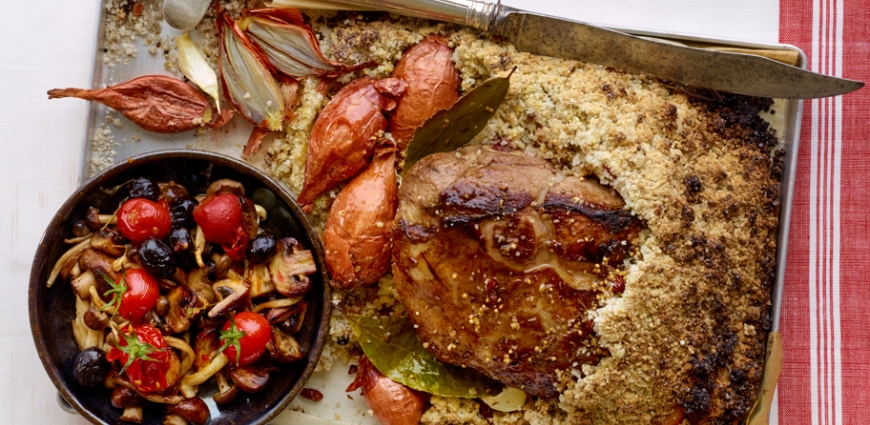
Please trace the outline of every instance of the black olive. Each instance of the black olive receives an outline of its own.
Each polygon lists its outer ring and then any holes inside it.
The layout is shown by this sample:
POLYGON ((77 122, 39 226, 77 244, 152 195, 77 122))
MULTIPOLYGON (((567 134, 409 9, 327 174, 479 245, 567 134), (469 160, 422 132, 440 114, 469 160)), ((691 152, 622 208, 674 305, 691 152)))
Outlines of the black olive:
POLYGON ((129 195, 132 198, 144 198, 155 202, 159 199, 160 193, 160 189, 157 183, 149 178, 140 177, 131 181, 128 187, 129 195))
POLYGON ((193 210, 198 204, 194 199, 187 197, 179 197, 170 207, 170 212, 173 227, 182 227, 191 228, 196 225, 193 218, 193 210))
POLYGON ((263 232, 250 241, 249 242, 246 250, 246 254, 250 262, 254 264, 262 264, 269 260, 276 253, 276 242, 275 238, 271 233, 263 232))
POLYGON ((168 245, 174 254, 176 265, 186 269, 190 269, 196 266, 194 254, 194 243, 189 230, 183 227, 173 228, 167 236, 166 239, 168 245))
POLYGON ((172 250, 165 243, 155 238, 151 238, 144 241, 138 249, 138 256, 141 263, 146 272, 159 279, 171 277, 175 272, 176 268, 172 250))
POLYGON ((172 251, 176 253, 193 251, 194 245, 190 231, 186 228, 173 228, 167 236, 167 241, 172 251))
POLYGON ((73 368, 73 376, 78 383, 85 387, 94 387, 102 385, 106 376, 111 369, 111 366, 105 357, 105 353, 101 349, 94 347, 90 347, 80 352, 76 357, 73 368))

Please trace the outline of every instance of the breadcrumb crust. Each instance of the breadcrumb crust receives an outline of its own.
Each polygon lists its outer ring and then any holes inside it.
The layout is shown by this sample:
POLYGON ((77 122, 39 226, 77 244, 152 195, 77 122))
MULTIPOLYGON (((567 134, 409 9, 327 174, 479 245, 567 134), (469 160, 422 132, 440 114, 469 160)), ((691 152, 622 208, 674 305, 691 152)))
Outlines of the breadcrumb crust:
MULTIPOLYGON (((404 50, 434 31, 446 35, 455 51, 454 59, 461 74, 463 92, 494 75, 505 75, 515 67, 510 93, 498 112, 472 144, 487 144, 495 141, 549 160, 566 173, 595 176, 618 191, 626 201, 628 210, 648 224, 641 242, 641 254, 628 263, 625 293, 606 300, 603 307, 591 313, 601 345, 612 354, 595 365, 583 365, 562 373, 560 400, 529 400, 523 411, 507 414, 495 412, 486 420, 475 401, 434 397, 422 423, 484 423, 577 424, 658 423, 679 405, 701 423, 733 423, 744 417, 752 405, 763 364, 773 270, 779 199, 778 164, 769 154, 775 139, 762 124, 745 118, 757 113, 759 107, 737 110, 743 99, 725 98, 726 107, 715 107, 659 80, 587 64, 527 54, 463 28, 385 15, 339 15, 335 19, 312 22, 328 57, 350 64, 376 59, 381 65, 360 73, 368 76, 387 77, 404 50), (736 123, 738 114, 748 125, 736 123)), ((305 145, 313 120, 329 98, 317 94, 315 83, 304 81, 297 119, 285 136, 271 146, 272 172, 296 190, 301 189, 305 145)), ((392 305, 390 291, 338 295, 346 303, 392 305)), ((328 195, 321 198, 318 208, 328 207, 328 195)))

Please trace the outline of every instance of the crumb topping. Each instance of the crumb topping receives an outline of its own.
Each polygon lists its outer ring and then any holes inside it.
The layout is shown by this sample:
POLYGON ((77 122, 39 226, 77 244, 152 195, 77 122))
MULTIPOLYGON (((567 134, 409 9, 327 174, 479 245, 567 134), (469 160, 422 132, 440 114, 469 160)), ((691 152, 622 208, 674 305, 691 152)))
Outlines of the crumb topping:
MULTIPOLYGON (((520 418, 510 416, 509 423, 654 423, 670 414, 677 404, 700 423, 731 423, 745 416, 753 403, 764 360, 764 341, 769 325, 769 293, 773 277, 781 163, 770 155, 777 141, 757 114, 771 103, 727 94, 698 94, 646 76, 629 74, 598 66, 528 54, 465 29, 423 21, 369 14, 360 17, 340 14, 334 20, 314 20, 325 54, 349 64, 377 59, 381 66, 361 72, 372 77, 387 77, 403 50, 435 31, 448 37, 465 91, 494 75, 505 75, 516 66, 509 95, 493 119, 472 144, 498 144, 546 158, 563 173, 576 176, 593 175, 616 190, 626 201, 625 209, 648 224, 635 255, 619 275, 622 287, 591 313, 598 344, 610 353, 594 365, 581 365, 561 373, 561 396, 546 407, 528 405, 520 418)), ((300 188, 308 129, 328 97, 318 96, 314 102, 300 101, 297 127, 271 149, 273 172, 294 188, 300 188)), ((476 423, 481 419, 475 402, 436 398, 423 423, 476 423)), ((305 82, 302 97, 313 96, 317 87, 305 82)), ((360 300, 378 300, 369 289, 369 297, 350 295, 360 300)), ((328 206, 328 195, 321 198, 320 208, 328 206)), ((494 411, 493 418, 509 416, 494 411)))

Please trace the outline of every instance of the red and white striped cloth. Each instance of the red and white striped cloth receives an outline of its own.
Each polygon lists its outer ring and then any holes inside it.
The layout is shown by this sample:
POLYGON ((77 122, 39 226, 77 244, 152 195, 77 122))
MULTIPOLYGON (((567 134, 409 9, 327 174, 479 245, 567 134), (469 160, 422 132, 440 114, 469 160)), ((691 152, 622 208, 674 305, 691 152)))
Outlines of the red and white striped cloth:
MULTIPOLYGON (((783 369, 779 381, 776 405, 771 418, 772 425, 811 424, 815 425, 870 424, 870 199, 870 87, 847 95, 805 102, 785 279, 781 327, 784 349, 783 369)), ((780 41, 798 46, 807 54, 811 70, 831 75, 870 82, 870 0, 780 0, 780 41)))

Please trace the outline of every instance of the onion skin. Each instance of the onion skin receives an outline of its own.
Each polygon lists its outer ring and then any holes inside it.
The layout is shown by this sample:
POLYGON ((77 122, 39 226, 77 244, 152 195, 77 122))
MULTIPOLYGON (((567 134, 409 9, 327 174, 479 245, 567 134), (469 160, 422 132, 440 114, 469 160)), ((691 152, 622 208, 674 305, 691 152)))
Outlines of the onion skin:
POLYGON ((398 193, 395 166, 395 146, 390 142, 377 148, 373 161, 367 168, 342 189, 331 208, 326 223, 323 237, 326 255, 326 264, 334 281, 346 288, 350 288, 370 285, 378 281, 390 268, 391 260, 391 247, 390 228, 398 206, 398 193))
POLYGON ((399 153, 403 152, 412 138, 417 128, 439 111, 450 108, 459 98, 460 76, 452 59, 453 49, 448 46, 445 37, 434 34, 428 36, 419 43, 406 50, 394 69, 392 77, 405 81, 408 85, 407 92, 391 115, 389 130, 397 144, 399 153))
POLYGON ((317 197, 354 176, 367 166, 371 159, 378 142, 377 136, 386 129, 387 121, 384 112, 396 108, 396 100, 405 94, 407 85, 403 80, 389 78, 378 80, 370 78, 360 78, 343 87, 326 106, 317 118, 312 128, 306 158, 304 182, 297 201, 306 213, 310 212, 317 197))
POLYGON ((419 393, 404 385, 391 380, 380 373, 365 355, 360 358, 359 368, 355 379, 345 391, 350 392, 360 387, 368 405, 382 425, 417 425, 422 417, 424 402, 423 396, 419 393))
POLYGON ((208 100, 193 87, 177 78, 161 75, 146 75, 114 86, 93 90, 73 88, 48 90, 49 99, 72 97, 93 101, 103 104, 117 111, 145 130, 161 133, 179 133, 195 129, 211 121, 212 111, 208 100))

